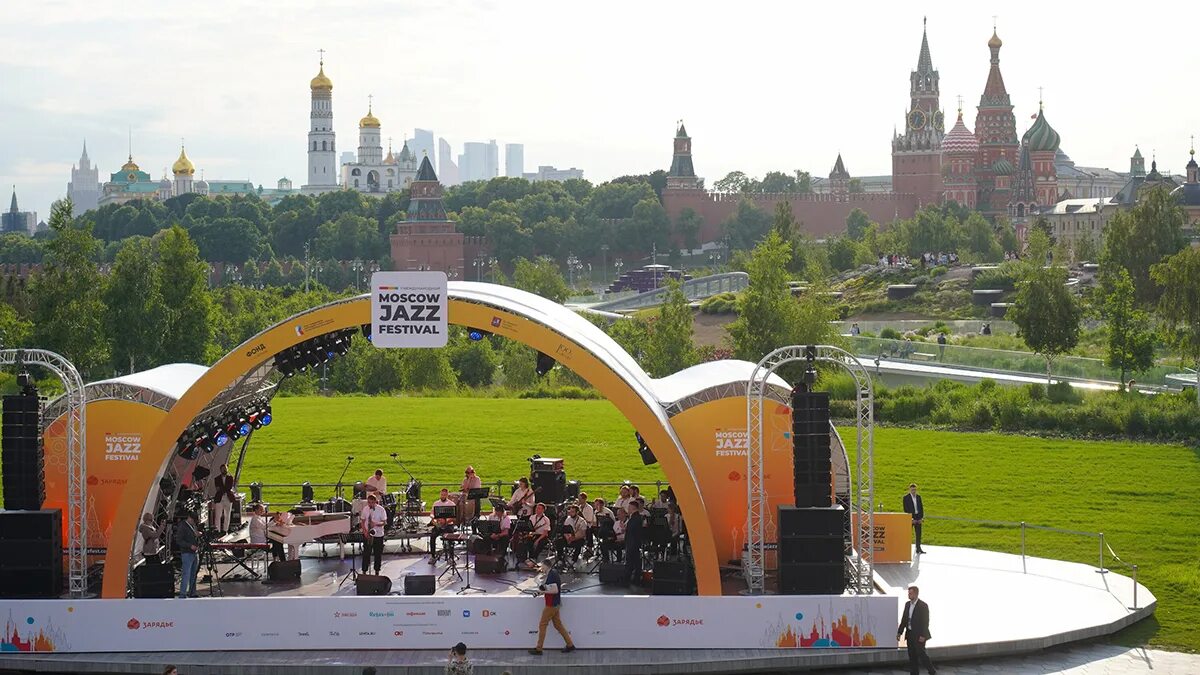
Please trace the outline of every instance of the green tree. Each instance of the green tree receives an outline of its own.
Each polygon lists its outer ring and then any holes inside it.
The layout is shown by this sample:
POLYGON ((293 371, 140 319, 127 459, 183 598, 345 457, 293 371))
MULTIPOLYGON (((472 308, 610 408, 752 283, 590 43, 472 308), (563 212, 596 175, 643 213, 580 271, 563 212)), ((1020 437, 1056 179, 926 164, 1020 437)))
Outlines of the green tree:
POLYGON ((865 188, 860 178, 851 178, 848 183, 848 190, 849 194, 860 194, 865 192, 865 188))
POLYGON ((1035 228, 1029 228, 1024 255, 1024 260, 1029 266, 1040 267, 1047 264, 1047 257, 1051 252, 1053 244, 1049 238, 1042 230, 1035 228))
POLYGON ((479 387, 490 385, 498 367, 499 361, 489 339, 485 338, 477 341, 470 340, 461 334, 449 348, 449 362, 457 376, 457 380, 466 386, 479 387))
POLYGON ((361 385, 364 392, 371 395, 399 391, 405 387, 401 367, 403 356, 402 351, 397 349, 377 348, 372 346, 365 354, 363 360, 361 385))
POLYGON ((1046 359, 1048 383, 1051 384, 1051 366, 1054 358, 1073 349, 1078 343, 1082 311, 1076 299, 1066 285, 1067 275, 1065 268, 1055 267, 1034 267, 1028 271, 1017 285, 1017 293, 1007 316, 1018 326, 1018 335, 1023 338, 1028 346, 1046 359))
MULTIPOLYGON (((1159 286, 1159 312, 1168 342, 1176 348, 1184 358, 1190 359, 1195 365, 1198 377, 1200 377, 1200 249, 1189 247, 1153 266, 1151 272, 1153 281, 1159 286)), ((1200 386, 1197 386, 1197 396, 1200 403, 1200 386)))
POLYGON ((772 228, 780 237, 785 242, 793 242, 798 235, 797 227, 790 203, 785 201, 776 204, 774 216, 772 223, 772 228))
POLYGON ((652 377, 664 377, 696 364, 696 352, 693 340, 693 316, 688 300, 677 280, 668 280, 667 285, 667 295, 656 316, 650 324, 645 359, 642 365, 652 377))
POLYGON ((656 249, 665 254, 670 248, 670 221, 661 203, 655 198, 647 198, 639 201, 634 207, 631 218, 627 222, 632 229, 622 232, 622 241, 637 251, 646 252, 656 249))
POLYGON ((31 346, 30 339, 33 333, 33 324, 21 316, 13 306, 6 302, 0 304, 0 348, 12 349, 31 346))
POLYGON ((977 255, 980 260, 986 262, 998 262, 1004 257, 994 229, 979 212, 971 212, 962 225, 965 240, 964 244, 967 250, 977 255))
POLYGON ((741 296, 738 303, 739 316, 728 326, 735 358, 756 362, 772 350, 793 343, 799 329, 800 314, 798 305, 789 292, 786 268, 791 256, 789 245, 773 230, 754 250, 747 264, 750 286, 741 296))
POLYGON ((732 248, 748 250, 753 248, 772 226, 773 222, 772 217, 748 198, 742 198, 732 216, 723 224, 723 228, 732 248))
POLYGON ((515 390, 522 390, 530 388, 537 381, 536 368, 537 351, 514 340, 506 340, 500 356, 500 366, 505 386, 515 390))
POLYGON ((35 305, 33 314, 34 343, 39 347, 60 353, 74 364, 84 376, 97 375, 108 362, 108 347, 103 320, 105 309, 102 297, 102 284, 94 259, 101 245, 91 232, 91 222, 83 218, 76 226, 71 219, 72 203, 67 199, 54 202, 48 224, 54 236, 46 245, 43 267, 32 277, 30 288, 35 305))
POLYGON ((1148 314, 1137 308, 1133 283, 1127 271, 1121 267, 1104 280, 1100 287, 1099 312, 1106 324, 1108 335, 1105 358, 1107 367, 1119 369, 1121 388, 1125 386, 1126 374, 1145 371, 1154 365, 1154 343, 1148 314))
POLYGON ((813 282, 799 298, 797 304, 797 328, 793 338, 793 344, 814 345, 828 345, 837 344, 840 340, 838 330, 832 322, 838 319, 836 306, 830 299, 825 286, 819 282, 813 282))
POLYGON ((1151 267, 1186 247, 1182 229, 1186 220, 1182 207, 1164 188, 1156 187, 1143 195, 1132 209, 1117 211, 1105 229, 1101 268, 1103 274, 1113 267, 1123 267, 1129 272, 1134 284, 1139 303, 1150 304, 1158 300, 1162 290, 1150 277, 1151 267))
POLYGON ((847 237, 837 237, 827 241, 828 258, 830 267, 835 271, 839 272, 848 270, 857 266, 858 260, 862 258, 859 254, 860 245, 847 237))
POLYGON ((779 194, 782 193, 796 193, 797 183, 796 177, 779 171, 769 171, 764 176, 762 180, 757 183, 756 187, 758 192, 779 194))
POLYGON ((558 303, 564 302, 569 295, 570 290, 558 267, 552 259, 541 257, 533 261, 523 258, 517 258, 512 278, 512 286, 536 294, 558 303))
POLYGON ((869 216, 860 209, 856 208, 851 211, 846 220, 847 230, 847 234, 849 238, 855 241, 862 241, 866 235, 871 223, 869 216))
POLYGON ((681 211, 675 225, 675 234, 683 244, 684 248, 690 252, 699 247, 699 233, 703 224, 703 219, 694 209, 687 207, 681 211))
POLYGON ((157 274, 158 284, 166 310, 165 328, 162 335, 159 363, 181 362, 202 363, 204 359, 211 332, 211 300, 207 291, 208 265, 200 259, 198 248, 182 227, 174 226, 161 232, 155 237, 157 252, 157 274))
POLYGON ((1019 253, 1020 245, 1015 230, 1011 223, 1006 219, 1000 218, 997 222, 997 238, 1002 252, 1019 253))
POLYGON ((751 181, 744 172, 738 171, 731 171, 725 177, 714 182, 713 186, 716 191, 721 192, 732 192, 737 193, 744 192, 751 181))
POLYGON ((111 365, 114 371, 132 373, 158 364, 157 359, 161 354, 160 344, 166 328, 167 309, 158 285, 153 241, 143 237, 127 238, 118 253, 104 292, 104 300, 108 310, 105 314, 107 332, 111 342, 111 365))
POLYGON ((440 391, 456 388, 457 380, 445 349, 411 349, 406 350, 401 361, 401 375, 406 389, 440 391))
POLYGON ((796 192, 800 194, 809 194, 813 193, 812 180, 809 172, 800 170, 796 170, 794 171, 796 178, 796 192))

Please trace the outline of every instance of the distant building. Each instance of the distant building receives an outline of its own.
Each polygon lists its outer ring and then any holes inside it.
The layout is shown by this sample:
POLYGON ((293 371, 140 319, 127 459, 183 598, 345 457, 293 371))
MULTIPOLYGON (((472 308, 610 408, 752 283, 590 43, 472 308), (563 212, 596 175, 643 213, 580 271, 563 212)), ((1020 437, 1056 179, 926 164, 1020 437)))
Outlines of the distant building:
POLYGON ((368 194, 383 194, 399 191, 407 187, 416 175, 416 162, 406 142, 398 156, 394 155, 390 145, 386 157, 383 156, 380 135, 381 124, 369 106, 368 114, 359 121, 360 139, 356 161, 342 165, 342 186, 368 194))
POLYGON ((71 178, 67 188, 67 196, 71 199, 73 207, 73 215, 77 216, 87 211, 97 208, 100 195, 100 186, 97 168, 92 166, 88 156, 85 140, 82 153, 77 167, 73 166, 71 172, 71 178))
POLYGON ((32 234, 37 231, 37 217, 36 212, 26 212, 19 209, 14 185, 9 211, 0 213, 0 233, 13 233, 32 234))
POLYGON ((130 154, 126 162, 119 171, 110 174, 110 180, 103 185, 98 203, 99 207, 109 204, 122 204, 132 201, 142 199, 149 200, 160 199, 160 183, 154 181, 148 173, 141 170, 130 154))
POLYGON ((338 176, 336 153, 336 137, 333 126, 332 97, 333 82, 324 74, 322 57, 318 74, 310 81, 311 103, 307 153, 308 157, 307 180, 301 189, 304 194, 316 195, 338 189, 338 176))
POLYGON ((231 195, 258 196, 258 191, 254 184, 248 180, 215 180, 207 182, 208 190, 204 193, 210 196, 231 195))
POLYGON ((523 144, 505 144, 505 175, 508 177, 523 177, 524 173, 524 148, 523 144))
POLYGON ((1079 242, 1084 239, 1090 239, 1094 250, 1100 250, 1103 241, 1104 231, 1114 215, 1121 209, 1121 205, 1112 202, 1110 198, 1099 198, 1082 198, 1061 200, 1051 209, 1040 214, 1049 224, 1055 240, 1063 243, 1072 250, 1078 250, 1079 242))
POLYGON ((523 177, 531 181, 555 181, 562 182, 567 180, 583 178, 583 170, 579 169, 573 167, 569 169, 559 169, 555 167, 542 165, 538 167, 537 173, 525 173, 523 177))
POLYGON ((459 174, 459 168, 452 156, 452 146, 443 138, 438 138, 438 170, 441 175, 441 183, 446 186, 453 186, 460 183, 459 174))
POLYGON ((405 219, 397 223, 395 233, 390 236, 390 248, 394 269, 402 271, 411 270, 432 270, 443 271, 451 278, 465 279, 465 261, 475 259, 488 253, 483 237, 466 237, 456 230, 455 223, 448 218, 443 201, 443 187, 439 182, 428 156, 422 158, 418 173, 410 187, 411 199, 405 219))
POLYGON ((499 175, 498 145, 494 139, 487 143, 479 142, 468 142, 464 144, 464 152, 459 155, 458 167, 460 182, 466 182, 484 180, 489 180, 499 175))
POLYGON ((417 166, 421 162, 422 158, 428 156, 436 172, 441 170, 435 154, 436 150, 434 140, 434 134, 432 130, 422 129, 418 128, 414 130, 414 137, 407 142, 417 166))
POLYGON ((265 190, 261 184, 257 189, 258 196, 269 204, 273 206, 285 197, 301 193, 293 187, 292 181, 285 177, 278 180, 276 188, 266 188, 265 190))
MULTIPOLYGON (((1054 160, 1060 194, 1064 198, 1110 198, 1116 195, 1129 179, 1131 173, 1123 173, 1100 167, 1079 166, 1060 148, 1057 152, 1054 160)), ((1135 157, 1141 161, 1140 150, 1135 150, 1135 157)), ((1144 176, 1144 167, 1141 172, 1144 176)))
POLYGON ((354 151, 345 151, 340 154, 339 160, 339 166, 355 162, 356 158, 354 151))

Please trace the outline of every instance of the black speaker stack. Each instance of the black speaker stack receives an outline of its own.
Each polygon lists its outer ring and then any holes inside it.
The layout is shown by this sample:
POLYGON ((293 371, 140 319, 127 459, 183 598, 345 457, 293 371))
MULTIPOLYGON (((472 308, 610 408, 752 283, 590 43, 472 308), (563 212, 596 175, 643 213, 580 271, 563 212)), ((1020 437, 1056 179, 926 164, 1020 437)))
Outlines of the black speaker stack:
POLYGON ((537 502, 548 504, 559 504, 567 499, 567 480, 562 459, 534 457, 531 461, 531 482, 537 502))
POLYGON ((433 574, 427 575, 423 575, 412 574, 404 576, 404 595, 433 595, 436 587, 436 578, 433 574))
POLYGON ((133 569, 134 598, 172 598, 175 594, 175 576, 173 566, 168 562, 147 561, 133 569))
POLYGON ((832 489, 829 396, 828 392, 814 392, 797 390, 792 392, 794 489, 795 506, 800 507, 830 507, 832 489))
POLYGON ((693 566, 685 561, 655 561, 653 568, 652 595, 694 595, 696 591, 696 586, 693 566))
POLYGON ((61 509, 0 511, 0 598, 58 598, 63 591, 63 558, 62 553, 63 519, 61 509))
POLYGON ((3 397, 2 407, 2 424, 0 442, 0 465, 3 475, 4 509, 9 510, 39 510, 45 500, 44 454, 40 437, 40 401, 34 388, 28 386, 22 394, 3 397))

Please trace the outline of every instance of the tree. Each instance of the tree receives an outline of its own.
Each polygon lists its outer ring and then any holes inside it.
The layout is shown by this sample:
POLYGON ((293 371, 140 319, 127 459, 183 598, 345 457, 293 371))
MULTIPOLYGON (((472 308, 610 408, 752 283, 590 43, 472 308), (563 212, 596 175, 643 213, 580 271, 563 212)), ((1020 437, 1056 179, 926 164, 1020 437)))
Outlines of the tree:
POLYGON ((694 209, 687 207, 682 210, 676 221, 675 228, 675 234, 683 244, 684 248, 690 252, 699 247, 700 243, 698 237, 703 223, 703 219, 694 209))
POLYGON ((792 343, 799 330, 799 308, 789 290, 786 268, 791 256, 789 245, 773 230, 754 250, 747 264, 750 286, 741 296, 738 302, 739 316, 728 326, 735 357, 756 363, 773 349, 792 343))
POLYGON ((732 171, 723 178, 714 182, 713 186, 716 191, 721 192, 732 192, 739 193, 745 191, 750 181, 746 174, 740 171, 732 171))
POLYGON ((105 306, 102 297, 102 284, 94 259, 101 243, 92 236, 90 220, 81 219, 77 226, 72 224, 72 205, 69 199, 54 202, 48 224, 55 237, 46 244, 44 265, 33 277, 30 288, 35 304, 33 315, 34 343, 39 347, 60 353, 75 364, 82 374, 97 374, 108 361, 108 344, 104 329, 105 306))
POLYGON ((798 233, 795 220, 790 203, 785 201, 776 204, 772 227, 773 231, 777 233, 784 242, 791 242, 797 237, 798 233))
POLYGON ((846 221, 848 237, 855 241, 862 241, 866 235, 867 231, 871 224, 869 216, 859 208, 855 208, 849 214, 846 221))
POLYGON ((972 212, 962 224, 962 228, 964 232, 964 244, 967 250, 977 255, 982 262, 999 262, 1004 256, 993 228, 979 212, 972 212))
POLYGON ((523 258, 518 258, 515 263, 512 281, 512 286, 541 296, 557 303, 561 303, 566 300, 570 292, 566 282, 554 261, 550 258, 540 257, 533 261, 523 258))
POLYGON ((1047 264, 1047 258, 1051 251, 1053 245, 1049 238, 1042 230, 1035 228, 1030 228, 1028 232, 1024 257, 1025 261, 1030 265, 1035 267, 1039 267, 1047 264))
POLYGON ((1066 285, 1067 278, 1066 269, 1058 267, 1043 268, 1039 266, 1029 270, 1017 285, 1017 294, 1007 316, 1018 326, 1018 335, 1023 338, 1027 345, 1046 359, 1048 383, 1051 384, 1051 366, 1054 358, 1072 349, 1077 345, 1079 337, 1079 325, 1082 315, 1080 306, 1066 285))
POLYGON ((797 330, 793 337, 793 344, 814 345, 825 345, 836 344, 839 340, 838 330, 832 322, 838 319, 836 307, 825 292, 826 288, 821 282, 813 282, 798 299, 797 308, 797 330))
POLYGON ((840 272, 848 270, 857 266, 859 260, 863 258, 859 253, 861 245, 846 237, 837 237, 827 241, 828 256, 830 267, 835 271, 840 272))
POLYGON ((207 291, 208 265, 200 259, 198 248, 182 227, 174 226, 156 235, 158 285, 166 308, 165 328, 162 334, 159 356, 160 363, 184 362, 201 363, 204 359, 206 346, 211 334, 210 314, 211 302, 207 291))
POLYGON ((1152 305, 1164 290, 1154 283, 1150 275, 1151 267, 1187 246, 1182 231, 1186 219, 1182 206, 1163 188, 1157 187, 1144 194, 1132 209, 1117 211, 1105 229, 1101 269, 1103 273, 1114 267, 1123 267, 1128 271, 1133 281, 1138 302, 1152 305))
POLYGON ((1154 343, 1148 314, 1137 308, 1133 283, 1127 271, 1118 267, 1116 271, 1105 278, 1100 287, 1099 309, 1108 331, 1105 364, 1120 371, 1120 387, 1124 388, 1127 373, 1137 373, 1148 369, 1154 365, 1154 343))
POLYGON ((670 221, 661 203, 655 198, 647 198, 640 201, 634 206, 631 219, 625 221, 633 230, 622 232, 622 242, 635 250, 647 253, 654 249, 665 253, 671 248, 669 239, 670 221))
POLYGON ((667 282, 667 295, 650 325, 643 366, 652 377, 665 377, 697 363, 693 336, 693 319, 688 300, 678 281, 672 279, 667 282))
POLYGON ((33 331, 33 324, 22 317, 12 305, 5 303, 0 303, 0 348, 10 349, 30 346, 29 341, 33 331))
POLYGON ((779 171, 770 171, 766 173, 761 181, 757 182, 756 189, 757 192, 778 194, 783 193, 796 193, 797 183, 796 177, 779 171))
POLYGON ((800 194, 810 194, 813 192, 811 175, 808 171, 796 170, 794 171, 796 178, 796 187, 795 191, 800 194))
MULTIPOLYGON (((1160 294, 1159 303, 1159 315, 1163 322, 1167 340, 1185 357, 1192 361, 1200 379, 1200 249, 1189 247, 1152 267, 1151 274, 1160 294)), ((1197 386, 1197 396, 1200 403, 1200 386, 1197 386)))
POLYGON ((446 350, 442 349, 407 349, 402 357, 400 371, 405 388, 411 390, 427 390, 438 391, 455 388, 457 384, 455 373, 450 363, 446 350))
POLYGON ((762 209, 757 207, 749 198, 742 198, 732 216, 723 224, 723 228, 732 248, 739 249, 752 249, 763 236, 771 227, 773 222, 771 216, 762 209))
POLYGON ((848 194, 860 194, 865 192, 865 188, 860 178, 851 178, 848 183, 848 194))
POLYGON ((536 368, 537 352, 521 343, 514 340, 507 340, 501 353, 500 366, 503 376, 504 384, 511 389, 518 390, 528 389, 537 381, 536 368))
POLYGON ((145 237, 128 238, 118 253, 104 292, 104 300, 108 310, 105 314, 107 332, 111 341, 111 365, 114 371, 132 373, 137 371, 139 364, 143 370, 157 364, 157 360, 161 355, 161 341, 166 329, 167 309, 158 285, 153 242, 145 237))
POLYGON ((488 339, 472 340, 460 335, 449 348, 449 362, 457 376, 457 380, 465 385, 473 387, 487 386, 491 384, 498 365, 498 359, 488 339))

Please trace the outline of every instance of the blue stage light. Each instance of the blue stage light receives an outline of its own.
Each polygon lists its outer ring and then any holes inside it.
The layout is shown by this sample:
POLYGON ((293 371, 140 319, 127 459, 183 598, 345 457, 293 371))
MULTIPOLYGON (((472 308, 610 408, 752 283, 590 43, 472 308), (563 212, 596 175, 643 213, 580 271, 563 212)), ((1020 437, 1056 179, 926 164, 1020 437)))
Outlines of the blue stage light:
POLYGON ((261 419, 263 427, 270 424, 272 420, 272 415, 268 412, 263 415, 261 419))
POLYGON ((243 436, 249 435, 253 427, 248 423, 242 423, 238 430, 240 435, 243 436))
POLYGON ((482 332, 478 330, 473 329, 468 332, 469 339, 473 341, 478 341, 482 340, 484 336, 482 332))
POLYGON ((219 447, 223 446, 230 442, 230 436, 223 431, 216 436, 215 441, 216 446, 219 447))

